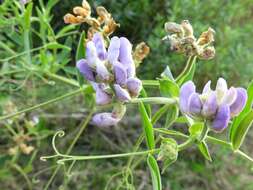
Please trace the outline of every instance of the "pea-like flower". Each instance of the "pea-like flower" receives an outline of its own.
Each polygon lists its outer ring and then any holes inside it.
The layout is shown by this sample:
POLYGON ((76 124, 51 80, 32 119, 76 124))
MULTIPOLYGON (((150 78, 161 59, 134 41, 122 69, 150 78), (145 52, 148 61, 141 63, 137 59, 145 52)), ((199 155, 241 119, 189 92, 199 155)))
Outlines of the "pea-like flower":
POLYGON ((231 87, 228 89, 226 81, 222 78, 219 78, 217 82, 216 89, 214 90, 211 89, 211 80, 206 84, 203 90, 202 94, 196 93, 196 88, 193 82, 189 81, 182 85, 180 92, 179 105, 180 103, 180 109, 182 112, 195 119, 200 119, 204 120, 209 124, 210 128, 217 132, 223 131, 228 125, 230 119, 236 116, 241 112, 244 107, 246 103, 247 97, 247 93, 245 89, 240 87, 239 88, 231 87))
MULTIPOLYGON (((113 37, 110 41, 108 48, 106 48, 104 40, 100 33, 95 33, 91 41, 87 42, 86 47, 86 59, 82 59, 77 62, 77 67, 83 75, 91 84, 96 93, 96 103, 99 105, 105 105, 110 103, 114 100, 113 97, 115 97, 116 101, 122 103, 122 104, 131 100, 131 98, 138 96, 142 87, 142 83, 136 76, 136 69, 132 54, 132 45, 127 38, 123 37, 113 37)), ((103 113, 102 115, 96 116, 96 125, 103 122, 97 122, 107 119, 107 123, 111 123, 113 125, 118 122, 118 118, 112 117, 107 113, 103 113)))

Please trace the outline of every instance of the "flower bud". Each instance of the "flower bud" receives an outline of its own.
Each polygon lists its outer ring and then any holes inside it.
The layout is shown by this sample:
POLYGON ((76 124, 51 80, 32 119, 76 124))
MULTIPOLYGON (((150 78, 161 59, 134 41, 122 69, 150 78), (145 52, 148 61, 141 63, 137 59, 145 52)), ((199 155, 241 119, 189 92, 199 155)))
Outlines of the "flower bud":
POLYGON ((129 78, 127 81, 127 88, 131 95, 135 97, 137 97, 139 94, 142 88, 142 82, 137 78, 129 78))
POLYGON ((120 85, 116 84, 114 86, 115 93, 118 100, 124 102, 129 102, 127 101, 131 100, 131 98, 127 90, 123 89, 120 85))

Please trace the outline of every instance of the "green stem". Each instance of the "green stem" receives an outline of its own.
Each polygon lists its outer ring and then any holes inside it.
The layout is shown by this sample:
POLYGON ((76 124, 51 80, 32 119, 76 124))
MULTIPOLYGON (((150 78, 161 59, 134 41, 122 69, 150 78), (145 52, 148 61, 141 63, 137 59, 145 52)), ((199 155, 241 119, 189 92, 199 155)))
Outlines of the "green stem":
POLYGON ((85 89, 78 89, 78 90, 66 94, 50 100, 36 105, 19 111, 15 113, 10 113, 12 114, 2 116, 0 117, 0 121, 2 120, 9 119, 11 118, 27 112, 33 111, 34 110, 51 104, 67 98, 70 97, 74 96, 82 92, 85 89))
POLYGON ((28 64, 32 64, 31 58, 30 47, 30 41, 29 34, 29 30, 25 29, 24 32, 24 48, 27 53, 26 56, 26 60, 28 64))
POLYGON ((209 127, 207 125, 205 121, 204 127, 199 138, 199 142, 200 142, 204 141, 207 136, 209 131, 209 127))
POLYGON ((144 86, 159 86, 159 82, 155 80, 142 80, 143 87, 144 86))
POLYGON ((177 103, 177 99, 176 98, 172 98, 158 97, 149 97, 147 98, 139 98, 133 99, 128 103, 141 103, 139 102, 154 104, 175 104, 177 103))
POLYGON ((176 81, 178 84, 187 73, 191 68, 196 60, 196 56, 190 56, 187 61, 186 65, 184 69, 179 75, 176 79, 176 81))
MULTIPOLYGON (((80 129, 78 133, 75 137, 71 144, 68 148, 66 152, 66 154, 69 154, 72 150, 74 146, 85 129, 90 121, 93 114, 93 110, 92 110, 87 117, 82 123, 80 129)), ((44 189, 45 190, 47 190, 54 179, 59 170, 61 166, 59 164, 56 169, 54 171, 52 175, 46 185, 44 189)))
POLYGON ((119 158, 132 156, 145 155, 150 154, 154 154, 160 151, 159 147, 158 149, 154 149, 145 151, 134 152, 126 153, 117 154, 105 155, 82 156, 77 156, 63 155, 59 155, 64 157, 66 157, 65 158, 58 160, 59 165, 60 164, 66 161, 81 160, 91 160, 102 159, 115 158, 119 158))
POLYGON ((179 145, 178 146, 178 151, 181 151, 187 148, 192 145, 195 139, 189 138, 185 141, 185 142, 179 145))
POLYGON ((61 81, 67 84, 69 84, 76 87, 79 87, 79 85, 77 81, 70 79, 67 78, 59 75, 48 72, 45 72, 45 74, 51 78, 61 81))
MULTIPOLYGON (((230 149, 231 150, 236 154, 241 156, 243 158, 249 161, 253 162, 253 158, 252 158, 248 155, 240 150, 234 151, 230 142, 228 142, 218 139, 214 137, 210 136, 208 136, 207 134, 206 139, 209 143, 221 145, 226 148, 230 149)), ((163 133, 169 135, 180 137, 187 138, 189 138, 189 136, 184 134, 180 132, 169 130, 163 130, 159 128, 158 130, 158 128, 154 128, 154 131, 161 133, 163 133)))

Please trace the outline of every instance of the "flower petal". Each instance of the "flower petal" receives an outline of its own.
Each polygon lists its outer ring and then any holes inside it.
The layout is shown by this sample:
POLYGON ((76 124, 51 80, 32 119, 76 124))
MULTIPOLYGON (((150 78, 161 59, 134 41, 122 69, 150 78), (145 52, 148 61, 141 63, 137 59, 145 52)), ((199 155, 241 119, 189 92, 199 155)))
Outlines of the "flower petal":
POLYGON ((127 73, 125 69, 121 63, 117 61, 118 62, 114 62, 113 66, 115 78, 117 84, 121 85, 125 85, 126 83, 127 77, 127 73))
POLYGON ((123 37, 121 37, 120 40, 120 46, 119 59, 122 64, 127 68, 128 77, 132 77, 135 76, 135 65, 132 56, 132 45, 127 38, 123 37))
POLYGON ((105 60, 107 56, 106 53, 107 55, 106 51, 103 38, 101 34, 97 32, 98 33, 95 33, 92 39, 93 43, 94 42, 97 52, 98 56, 101 60, 105 60))
POLYGON ((202 103, 198 94, 196 93, 192 93, 190 97, 189 96, 188 107, 188 112, 193 115, 199 115, 201 112, 202 107, 202 103))
POLYGON ((109 113, 105 112, 103 113, 99 113, 93 116, 92 121, 93 124, 100 127, 107 127, 115 125, 121 120, 117 118, 114 118, 112 114, 113 113, 109 113))
POLYGON ((94 82, 91 83, 91 84, 96 93, 96 104, 99 105, 105 105, 111 103, 112 98, 111 95, 107 94, 103 89, 102 84, 98 84, 94 82))
POLYGON ((108 50, 108 59, 111 64, 112 64, 116 61, 118 60, 120 49, 120 40, 119 38, 115 36, 116 37, 111 38, 110 44, 108 50))
POLYGON ((193 82, 191 81, 189 81, 185 83, 181 86, 180 93, 179 102, 181 111, 183 112, 187 112, 188 110, 188 103, 189 97, 190 97, 192 93, 194 93, 196 88, 193 82))
POLYGON ((114 86, 116 97, 117 95, 118 100, 123 101, 121 102, 126 102, 130 100, 131 98, 127 90, 123 89, 120 85, 116 84, 114 86))
POLYGON ((127 79, 127 88, 131 95, 135 97, 137 97, 139 94, 142 88, 142 82, 137 78, 131 78, 127 79))
POLYGON ((214 131, 219 132, 223 131, 228 125, 230 118, 230 111, 229 106, 224 104, 220 106, 216 115, 212 123, 211 127, 214 131))
POLYGON ((97 51, 95 45, 93 41, 89 41, 86 45, 86 56, 87 62, 90 67, 95 68, 96 64, 98 60, 97 51))
POLYGON ((208 94, 212 91, 211 88, 211 81, 209 80, 205 85, 203 89, 202 94, 208 94))
POLYGON ((237 94, 237 96, 235 100, 231 106, 230 105, 231 117, 237 116, 240 112, 241 112, 245 105, 247 100, 247 91, 243 88, 236 88, 237 94))
POLYGON ((81 73, 84 75, 85 79, 91 81, 95 81, 95 77, 93 72, 91 68, 91 66, 90 68, 86 60, 84 59, 82 59, 78 61, 76 65, 76 66, 80 72, 81 73))
POLYGON ((110 80, 110 76, 111 76, 105 65, 99 60, 96 62, 96 70, 98 78, 102 81, 105 82, 110 80))
POLYGON ((224 96, 226 95, 227 91, 227 85, 226 81, 222 78, 219 78, 217 82, 216 88, 217 100, 219 105, 220 105, 222 101, 224 96))
POLYGON ((226 104, 229 105, 229 106, 233 104, 237 97, 237 91, 234 87, 230 87, 223 99, 222 102, 222 104, 226 104))
POLYGON ((211 116, 215 115, 216 112, 218 108, 218 106, 215 92, 211 92, 211 93, 208 97, 206 101, 205 101, 203 105, 202 114, 203 116, 208 118, 209 117, 213 117, 211 116))

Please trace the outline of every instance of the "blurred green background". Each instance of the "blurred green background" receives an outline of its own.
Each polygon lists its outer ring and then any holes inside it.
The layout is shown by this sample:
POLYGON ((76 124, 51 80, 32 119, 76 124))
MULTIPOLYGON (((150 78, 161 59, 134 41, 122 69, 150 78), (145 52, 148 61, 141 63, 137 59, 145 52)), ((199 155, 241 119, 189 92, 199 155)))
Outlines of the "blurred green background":
MULTIPOLYGON (((215 40, 216 56, 212 61, 198 61, 194 80, 200 88, 210 79, 215 84, 218 77, 224 77, 230 85, 246 87, 253 77, 253 0, 133 0, 98 0, 89 1, 92 7, 103 5, 110 11, 115 19, 121 26, 114 34, 128 37, 134 45, 142 41, 146 42, 151 48, 151 52, 138 69, 138 76, 142 79, 156 79, 168 64, 175 76, 183 69, 186 59, 183 55, 178 55, 169 51, 169 45, 160 40, 166 35, 163 29, 164 23, 168 21, 182 22, 181 20, 188 19, 194 27, 196 37, 210 26, 216 30, 215 40)), ((64 152, 79 130, 82 119, 87 116, 90 109, 82 96, 63 101, 7 122, 1 122, 0 125, 14 128, 19 134, 28 133, 31 138, 27 143, 35 148, 29 156, 20 152, 10 155, 10 148, 15 147, 17 142, 5 127, 0 127, 0 189, 39 189, 43 189, 51 176, 54 168, 57 166, 55 161, 43 162, 39 160, 40 156, 52 153, 51 138, 55 131, 61 129, 66 130, 66 137, 59 140, 58 148, 64 152), (31 129, 29 122, 35 123, 31 129)), ((25 31, 23 30, 24 18, 20 16, 20 9, 14 9, 19 6, 19 1, 13 1, 5 0, 0 7, 0 94, 1 114, 8 113, 7 107, 11 111, 24 108, 51 99, 75 88, 49 78, 40 73, 34 73, 26 71, 18 71, 25 68, 26 55, 8 60, 7 58, 23 52, 26 48, 23 39, 25 31)), ((215 146, 210 146, 213 162, 206 161, 194 147, 180 154, 178 161, 169 168, 162 176, 164 190, 179 190, 183 189, 192 190, 216 190, 220 189, 235 190, 253 190, 253 172, 249 163, 239 158, 228 150, 215 146)), ((72 11, 73 7, 81 4, 81 0, 39 1, 34 1, 32 24, 29 30, 30 43, 31 49, 40 47, 50 42, 55 41, 73 49, 47 48, 32 52, 32 64, 41 70, 59 74, 71 78, 75 78, 75 54, 81 30, 87 27, 77 27, 62 31, 65 26, 62 19, 65 14, 72 11), (65 36, 68 32, 74 32, 65 36)), ((71 175, 67 175, 63 167, 61 168, 49 189, 82 189, 102 190, 109 181, 108 189, 130 189, 147 190, 152 189, 149 173, 145 160, 132 171, 134 183, 130 184, 122 174, 114 175, 123 170, 127 163, 126 159, 113 159, 96 161, 78 162, 74 165, 71 175)), ((78 141, 71 154, 108 154, 132 151, 135 143, 142 130, 136 109, 130 105, 130 109, 119 126, 108 129, 102 129, 89 125, 78 141)), ((250 131, 242 148, 246 152, 253 156, 252 144, 253 132, 250 131)), ((156 94, 155 90, 150 89, 147 93, 156 94)), ((156 124, 160 128, 163 122, 156 124)), ((221 138, 227 138, 227 132, 221 138)), ((180 129, 181 125, 174 128, 180 129)))

